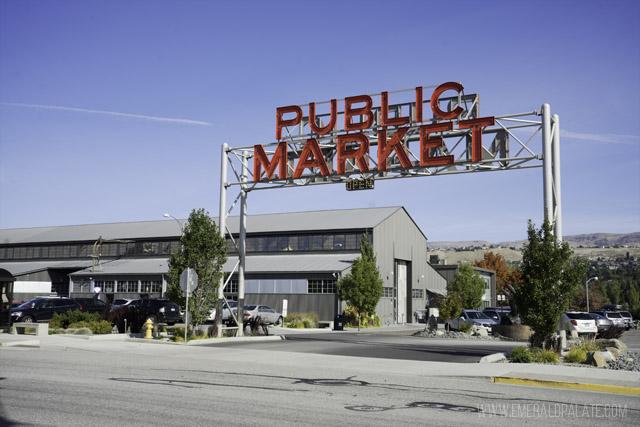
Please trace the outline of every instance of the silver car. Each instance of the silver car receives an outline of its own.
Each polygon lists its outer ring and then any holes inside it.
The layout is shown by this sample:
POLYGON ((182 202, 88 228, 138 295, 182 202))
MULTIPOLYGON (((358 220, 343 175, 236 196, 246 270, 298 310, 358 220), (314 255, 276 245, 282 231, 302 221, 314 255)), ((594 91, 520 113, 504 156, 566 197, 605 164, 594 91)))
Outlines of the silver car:
POLYGON ((450 329, 456 330, 460 328, 460 324, 465 323, 470 324, 475 327, 479 329, 486 329, 490 334, 492 331, 492 326, 499 324, 495 320, 491 318, 482 312, 477 310, 470 310, 464 309, 459 317, 452 319, 449 323, 450 329))
POLYGON ((600 314, 592 312, 588 314, 595 320, 598 332, 598 334, 605 332, 613 326, 613 322, 600 314))
POLYGON ((252 319, 259 317, 264 323, 269 324, 273 324, 278 325, 283 323, 284 319, 281 313, 276 312, 276 311, 268 306, 262 305, 246 305, 243 307, 244 313, 244 317, 243 322, 246 323, 252 319))

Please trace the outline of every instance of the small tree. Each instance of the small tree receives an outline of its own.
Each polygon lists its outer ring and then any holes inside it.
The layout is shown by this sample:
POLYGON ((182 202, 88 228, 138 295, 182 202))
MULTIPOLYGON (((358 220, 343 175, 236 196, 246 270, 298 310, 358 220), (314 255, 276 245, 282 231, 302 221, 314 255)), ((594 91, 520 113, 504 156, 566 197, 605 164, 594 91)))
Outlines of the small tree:
POLYGON ((448 293, 446 297, 441 301, 439 309, 439 313, 441 318, 445 323, 446 327, 448 332, 450 328, 449 322, 452 319, 460 315, 463 307, 461 298, 457 293, 453 292, 454 293, 448 293))
POLYGON ((467 264, 461 264, 455 274, 453 282, 448 284, 448 293, 454 293, 458 294, 462 302, 463 308, 472 309, 479 307, 482 303, 482 297, 485 292, 485 281, 481 278, 479 274, 474 272, 472 267, 467 264))
POLYGON ((573 252, 570 248, 568 243, 556 243, 552 225, 546 217, 542 229, 536 230, 531 221, 528 222, 528 241, 525 245, 522 252, 523 257, 520 269, 522 276, 522 282, 517 284, 515 296, 516 304, 523 323, 531 327, 534 333, 531 339, 532 346, 542 348, 547 340, 556 330, 560 315, 567 310, 570 301, 586 275, 588 267, 586 261, 571 258, 573 252))
POLYGON ((217 292, 227 253, 226 243, 220 234, 215 222, 204 209, 194 209, 191 213, 187 222, 184 227, 181 239, 181 248, 178 253, 172 254, 169 260, 169 284, 166 296, 171 300, 183 306, 185 305, 185 296, 180 286, 180 276, 186 268, 193 268, 198 276, 198 285, 189 298, 189 312, 191 316, 191 324, 196 326, 204 323, 209 315, 211 306, 217 303, 217 292))
POLYGON ((356 309, 358 320, 358 329, 360 329, 362 314, 373 314, 383 292, 383 282, 380 276, 378 268, 376 264, 376 258, 371 244, 364 235, 361 240, 361 256, 356 259, 353 264, 350 273, 342 277, 337 284, 337 290, 339 299, 346 301, 356 309))

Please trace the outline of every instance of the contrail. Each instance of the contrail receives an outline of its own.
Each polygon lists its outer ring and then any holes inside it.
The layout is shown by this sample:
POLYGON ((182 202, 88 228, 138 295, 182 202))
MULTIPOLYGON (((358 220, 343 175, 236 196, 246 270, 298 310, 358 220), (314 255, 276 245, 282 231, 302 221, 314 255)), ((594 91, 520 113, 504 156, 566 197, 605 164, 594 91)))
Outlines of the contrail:
POLYGON ((142 115, 116 112, 106 111, 69 107, 33 104, 17 103, 9 103, 3 102, 2 105, 20 106, 18 107, 34 108, 58 110, 88 113, 107 115, 126 117, 136 118, 148 120, 166 122, 188 124, 204 126, 211 126, 213 123, 185 119, 169 118, 142 115))
POLYGON ((632 135, 604 134, 600 134, 580 133, 562 130, 561 129, 560 134, 563 137, 573 139, 579 139, 595 141, 600 142, 622 144, 628 145, 636 143, 640 137, 632 135))

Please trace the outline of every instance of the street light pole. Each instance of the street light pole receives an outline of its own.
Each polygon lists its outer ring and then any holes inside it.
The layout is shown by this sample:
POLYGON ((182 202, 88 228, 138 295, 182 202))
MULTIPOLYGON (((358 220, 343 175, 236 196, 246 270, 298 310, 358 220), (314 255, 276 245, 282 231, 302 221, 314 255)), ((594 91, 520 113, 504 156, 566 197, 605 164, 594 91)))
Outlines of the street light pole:
POLYGON ((163 216, 163 217, 167 218, 171 218, 175 220, 179 225, 181 232, 181 238, 184 231, 183 224, 176 218, 168 213, 164 213, 163 216))
POLYGON ((590 281, 594 280, 598 280, 598 277, 596 276, 592 278, 591 278, 586 281, 586 286, 585 284, 586 290, 586 296, 587 308, 587 312, 589 312, 589 294, 588 285, 590 281))

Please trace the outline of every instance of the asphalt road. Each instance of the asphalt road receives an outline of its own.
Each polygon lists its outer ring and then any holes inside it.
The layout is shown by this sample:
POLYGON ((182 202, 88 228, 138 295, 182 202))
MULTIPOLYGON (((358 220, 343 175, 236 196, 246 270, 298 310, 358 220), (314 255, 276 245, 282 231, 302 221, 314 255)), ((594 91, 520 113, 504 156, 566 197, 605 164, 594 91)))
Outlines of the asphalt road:
POLYGON ((241 346, 248 349, 310 353, 332 355, 409 360, 469 363, 476 363, 483 357, 491 354, 511 351, 514 347, 526 344, 521 342, 478 340, 459 340, 426 338, 411 335, 413 331, 405 331, 392 334, 340 332, 320 333, 306 333, 285 334, 286 339, 282 342, 236 343, 222 344, 228 347, 241 346))
POLYGON ((88 345, 84 348, 63 347, 42 349, 13 347, 0 349, 0 426, 209 426, 364 426, 373 427, 433 425, 450 426, 509 426, 530 425, 597 426, 638 425, 640 421, 640 401, 634 396, 491 383, 484 378, 442 376, 433 363, 411 361, 386 363, 382 371, 369 366, 364 358, 351 359, 356 363, 345 363, 344 357, 324 356, 321 366, 308 362, 303 353, 289 353, 289 363, 283 364, 278 360, 282 353, 254 349, 195 347, 125 343, 116 347, 88 345))

